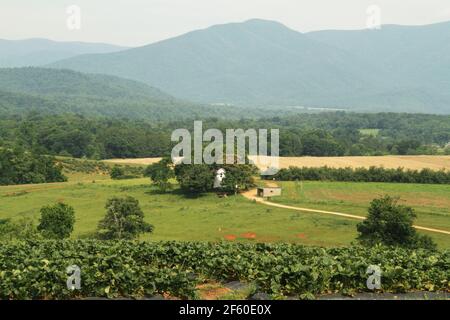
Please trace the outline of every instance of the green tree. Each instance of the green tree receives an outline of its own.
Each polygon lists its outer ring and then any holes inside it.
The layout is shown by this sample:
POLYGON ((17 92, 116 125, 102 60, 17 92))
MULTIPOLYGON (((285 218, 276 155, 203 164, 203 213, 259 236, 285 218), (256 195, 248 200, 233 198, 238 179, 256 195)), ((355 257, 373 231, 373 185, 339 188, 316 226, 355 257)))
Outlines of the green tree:
POLYGON ((204 193, 209 191, 213 188, 215 174, 214 169, 211 165, 201 164, 180 164, 175 166, 175 172, 176 178, 179 183, 182 190, 189 193, 204 193))
POLYGON ((121 179, 125 174, 124 170, 120 167, 118 166, 114 166, 111 170, 110 175, 111 179, 121 179))
POLYGON ((254 176, 258 174, 258 168, 252 164, 236 164, 213 164, 209 165, 205 164, 180 164, 175 166, 175 176, 181 187, 185 192, 194 193, 203 193, 213 191, 214 181, 217 170, 221 168, 225 169, 225 177, 222 182, 220 190, 229 193, 236 193, 240 190, 245 190, 253 186, 254 186, 254 176))
POLYGON ((409 248, 416 248, 435 249, 436 247, 431 238, 427 236, 418 234, 413 226, 413 222, 416 217, 416 215, 411 207, 400 205, 398 203, 398 198, 393 198, 387 195, 373 200, 369 206, 367 219, 357 225, 357 231, 359 232, 358 239, 363 245, 373 245, 378 243, 382 243, 386 245, 399 246, 409 248))
POLYGON ((225 170, 225 177, 221 185, 222 189, 227 192, 237 193, 241 190, 247 190, 255 185, 254 178, 258 173, 257 167, 251 164, 227 164, 229 165, 218 166, 225 170))
POLYGON ((133 239, 139 236, 140 234, 153 231, 153 226, 144 221, 144 214, 140 207, 138 200, 129 196, 128 197, 122 198, 114 197, 108 200, 105 207, 107 211, 105 217, 99 222, 98 231, 99 236, 104 239, 133 239))
POLYGON ((150 177, 154 184, 163 192, 164 192, 171 188, 170 179, 175 177, 175 175, 171 165, 171 160, 167 158, 163 158, 163 159, 156 163, 150 165, 145 169, 144 175, 150 177))
POLYGON ((40 211, 41 215, 38 227, 37 228, 42 234, 45 238, 52 239, 62 239, 70 237, 71 232, 72 233, 75 221, 75 213, 74 209, 70 206, 66 204, 62 203, 56 203, 58 204, 42 207, 40 211))

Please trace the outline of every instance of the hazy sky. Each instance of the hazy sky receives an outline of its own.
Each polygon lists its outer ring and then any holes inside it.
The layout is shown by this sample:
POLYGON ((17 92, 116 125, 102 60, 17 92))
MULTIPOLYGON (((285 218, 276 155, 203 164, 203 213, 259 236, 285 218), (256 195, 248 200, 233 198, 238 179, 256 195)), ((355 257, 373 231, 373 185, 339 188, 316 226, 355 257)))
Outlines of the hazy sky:
POLYGON ((366 9, 371 5, 378 5, 381 10, 381 19, 383 24, 400 24, 407 25, 426 24, 450 20, 450 0, 0 0, 0 39, 21 39, 35 37, 74 41, 103 42, 132 46, 142 45, 178 35, 193 30, 207 27, 215 24, 244 21, 253 18, 276 20, 294 29, 302 32, 325 29, 359 29, 365 27, 367 18, 366 9), (67 26, 68 15, 65 10, 71 5, 77 5, 81 10, 81 30, 70 30, 67 26))

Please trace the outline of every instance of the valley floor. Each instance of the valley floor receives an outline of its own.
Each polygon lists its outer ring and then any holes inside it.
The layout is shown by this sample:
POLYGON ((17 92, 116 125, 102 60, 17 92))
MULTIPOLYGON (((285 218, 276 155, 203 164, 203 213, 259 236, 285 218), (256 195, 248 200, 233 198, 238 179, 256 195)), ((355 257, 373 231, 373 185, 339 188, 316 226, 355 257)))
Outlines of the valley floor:
MULTIPOLYGON (((62 200, 74 207, 76 212, 76 222, 73 238, 85 238, 94 234, 98 222, 105 214, 104 206, 107 199, 113 196, 132 196, 138 199, 145 214, 145 219, 155 227, 154 233, 143 236, 143 240, 163 240, 236 241, 285 242, 300 243, 308 245, 337 246, 347 245, 356 239, 356 220, 320 214, 303 213, 264 205, 250 201, 242 196, 232 196, 221 198, 214 194, 210 194, 194 198, 187 197, 179 192, 176 186, 171 193, 161 194, 153 187, 148 179, 139 179, 115 181, 101 175, 77 175, 65 183, 0 187, 0 218, 24 218, 38 220, 40 207, 62 200)), ((418 216, 416 224, 427 227, 450 230, 450 185, 428 185, 371 183, 305 182, 300 184, 293 182, 282 182, 283 196, 273 199, 275 203, 342 212, 364 216, 370 200, 384 193, 400 196, 403 204, 410 205, 416 209, 418 216)), ((438 244, 440 248, 450 248, 450 235, 428 233, 438 244)))

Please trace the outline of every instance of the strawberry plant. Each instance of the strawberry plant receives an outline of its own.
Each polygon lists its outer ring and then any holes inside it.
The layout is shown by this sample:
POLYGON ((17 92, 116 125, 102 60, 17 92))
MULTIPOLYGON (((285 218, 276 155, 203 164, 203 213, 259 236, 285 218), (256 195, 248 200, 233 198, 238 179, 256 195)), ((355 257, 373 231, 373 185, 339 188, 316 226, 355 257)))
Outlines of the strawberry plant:
POLYGON ((141 297, 162 294, 185 299, 196 299, 196 286, 203 280, 230 281, 235 280, 254 283, 260 290, 277 296, 292 295, 309 298, 314 295, 337 292, 347 293, 366 291, 367 269, 368 265, 378 265, 382 271, 382 291, 391 292, 450 290, 450 252, 416 250, 379 246, 370 248, 357 246, 337 248, 308 247, 292 244, 263 244, 188 242, 148 242, 126 241, 70 240, 37 240, 24 242, 4 243, 0 246, 0 299, 64 299, 90 297, 141 297), (70 291, 66 285, 66 268, 71 265, 79 266, 81 270, 81 289, 70 291))

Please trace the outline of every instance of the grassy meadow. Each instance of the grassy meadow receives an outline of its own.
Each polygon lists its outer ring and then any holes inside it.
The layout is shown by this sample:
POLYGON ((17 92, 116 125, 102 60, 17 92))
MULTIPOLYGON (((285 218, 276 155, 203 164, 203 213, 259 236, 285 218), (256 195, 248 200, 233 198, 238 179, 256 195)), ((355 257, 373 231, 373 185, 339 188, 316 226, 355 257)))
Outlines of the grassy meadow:
MULTIPOLYGON (((179 192, 175 185, 173 191, 165 194, 160 194, 147 178, 115 181, 102 174, 91 175, 78 173, 69 176, 69 182, 34 185, 6 186, 0 188, 0 218, 18 219, 22 218, 38 220, 41 206, 61 201, 69 204, 76 209, 76 223, 72 238, 85 238, 93 235, 99 221, 105 214, 105 202, 109 197, 130 195, 138 199, 145 214, 145 220, 154 225, 155 229, 153 233, 142 236, 143 240, 249 241, 276 242, 280 241, 300 243, 308 245, 337 246, 350 244, 355 239, 357 221, 319 214, 303 213, 295 211, 265 206, 250 201, 241 196, 232 196, 221 198, 214 194, 210 194, 194 198, 187 197, 179 192)), ((414 206, 418 213, 417 224, 450 230, 450 186, 364 183, 346 183, 306 182, 299 184, 292 182, 282 182, 283 196, 272 201, 293 205, 364 215, 371 199, 384 193, 400 195, 406 204, 414 206)), ((450 248, 450 236, 429 233, 441 248, 450 248)))
POLYGON ((271 201, 288 205, 346 213, 364 216, 367 214, 367 209, 372 199, 386 194, 400 198, 399 203, 413 207, 417 215, 415 224, 438 229, 450 230, 450 185, 409 184, 385 183, 343 182, 324 182, 307 181, 303 182, 279 182, 283 189, 283 193, 281 197, 276 197, 271 201))

